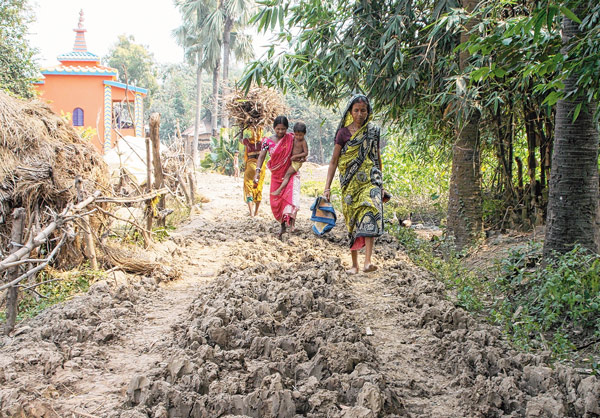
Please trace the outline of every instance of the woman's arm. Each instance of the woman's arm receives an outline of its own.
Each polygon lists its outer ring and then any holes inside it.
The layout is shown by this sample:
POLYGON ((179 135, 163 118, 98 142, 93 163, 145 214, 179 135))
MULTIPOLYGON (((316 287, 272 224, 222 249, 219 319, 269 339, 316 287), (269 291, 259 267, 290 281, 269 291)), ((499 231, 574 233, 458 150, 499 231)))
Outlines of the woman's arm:
POLYGON ((339 158, 341 151, 341 147, 339 144, 335 144, 328 170, 325 188, 323 195, 327 200, 330 200, 330 187, 337 168, 339 158))
POLYGON ((268 150, 264 149, 260 152, 257 162, 257 166, 254 178, 254 184, 258 184, 260 176, 260 172, 262 169, 263 164, 266 156, 267 151, 268 150))

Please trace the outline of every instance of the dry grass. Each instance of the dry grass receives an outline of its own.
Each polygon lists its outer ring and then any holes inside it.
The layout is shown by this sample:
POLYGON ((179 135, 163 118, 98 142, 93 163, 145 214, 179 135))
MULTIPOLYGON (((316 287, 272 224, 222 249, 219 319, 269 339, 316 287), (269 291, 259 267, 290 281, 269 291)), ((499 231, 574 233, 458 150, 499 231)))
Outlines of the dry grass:
POLYGON ((99 189, 106 193, 110 190, 107 166, 92 145, 82 139, 69 123, 55 113, 45 104, 39 101, 24 101, 16 99, 0 91, 0 247, 5 250, 10 229, 9 217, 15 207, 25 207, 27 214, 27 223, 31 222, 33 213, 39 212, 38 224, 44 225, 48 223, 52 212, 59 212, 68 204, 76 200, 77 192, 74 186, 76 176, 81 176, 84 194, 89 194, 94 190, 99 189))
POLYGON ((178 268, 169 266, 152 260, 145 251, 136 246, 110 242, 103 246, 104 254, 103 262, 108 266, 116 267, 128 273, 149 276, 153 276, 160 281, 169 281, 181 278, 181 272, 178 268))

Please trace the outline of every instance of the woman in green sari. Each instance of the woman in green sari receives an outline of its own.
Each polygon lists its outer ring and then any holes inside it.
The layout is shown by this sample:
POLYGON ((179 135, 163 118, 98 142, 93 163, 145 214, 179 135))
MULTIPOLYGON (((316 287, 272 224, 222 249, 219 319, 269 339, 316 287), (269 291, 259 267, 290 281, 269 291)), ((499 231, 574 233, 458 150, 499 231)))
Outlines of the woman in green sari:
POLYGON ((365 258, 362 271, 369 272, 377 270, 377 266, 371 263, 371 259, 375 238, 383 234, 382 178, 380 148, 380 132, 379 128, 370 123, 372 116, 372 111, 367 96, 355 94, 346 108, 336 134, 334 150, 329 166, 325 188, 323 196, 329 200, 331 183, 337 169, 339 169, 343 213, 350 238, 350 246, 352 261, 352 266, 346 273, 355 274, 359 271, 358 256, 358 250, 365 246, 365 258))

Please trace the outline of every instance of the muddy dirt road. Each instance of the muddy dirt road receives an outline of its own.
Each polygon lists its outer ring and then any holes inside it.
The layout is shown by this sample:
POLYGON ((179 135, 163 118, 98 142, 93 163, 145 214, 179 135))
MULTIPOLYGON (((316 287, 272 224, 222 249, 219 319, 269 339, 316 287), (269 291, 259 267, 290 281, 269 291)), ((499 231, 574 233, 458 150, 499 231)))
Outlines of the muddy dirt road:
POLYGON ((210 199, 203 209, 154 251, 157 261, 183 269, 183 279, 158 285, 154 277, 140 278, 116 274, 94 285, 87 294, 50 309, 34 319, 19 324, 13 336, 0 337, 0 416, 71 417, 198 417, 237 416, 266 417, 375 417, 379 416, 446 417, 528 416, 532 417, 599 416, 600 383, 594 376, 581 376, 566 366, 547 367, 545 357, 513 352, 502 339, 499 331, 474 319, 448 301, 443 284, 410 263, 399 245, 389 236, 382 237, 376 245, 375 262, 381 267, 377 272, 347 276, 345 270, 350 262, 341 221, 329 236, 319 240, 309 230, 309 198, 299 215, 299 233, 285 236, 283 243, 275 238, 277 226, 265 201, 258 218, 249 218, 241 198, 241 180, 205 173, 201 178, 199 191, 210 199))

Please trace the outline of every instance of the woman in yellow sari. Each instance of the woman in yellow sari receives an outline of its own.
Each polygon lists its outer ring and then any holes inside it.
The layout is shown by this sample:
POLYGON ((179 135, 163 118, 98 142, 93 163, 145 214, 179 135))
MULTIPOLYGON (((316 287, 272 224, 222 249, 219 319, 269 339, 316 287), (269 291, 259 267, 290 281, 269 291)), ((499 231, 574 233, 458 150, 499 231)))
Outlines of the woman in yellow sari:
POLYGON ((265 174, 262 170, 257 186, 255 186, 254 181, 257 165, 257 159, 260 153, 262 145, 262 129, 251 129, 251 138, 243 138, 242 143, 245 147, 244 159, 245 161, 245 168, 243 189, 244 193, 244 200, 248 206, 250 217, 257 216, 262 197, 262 192, 265 174))
POLYGON ((337 168, 339 171, 343 214, 350 238, 350 246, 352 261, 352 266, 346 273, 355 274, 359 271, 358 250, 365 246, 365 256, 363 271, 368 272, 378 269, 371 261, 375 237, 383 234, 382 178, 380 148, 380 132, 379 128, 370 123, 373 115, 368 99, 363 95, 355 95, 346 108, 336 134, 334 150, 329 166, 325 188, 323 196, 330 200, 330 187, 337 168))

